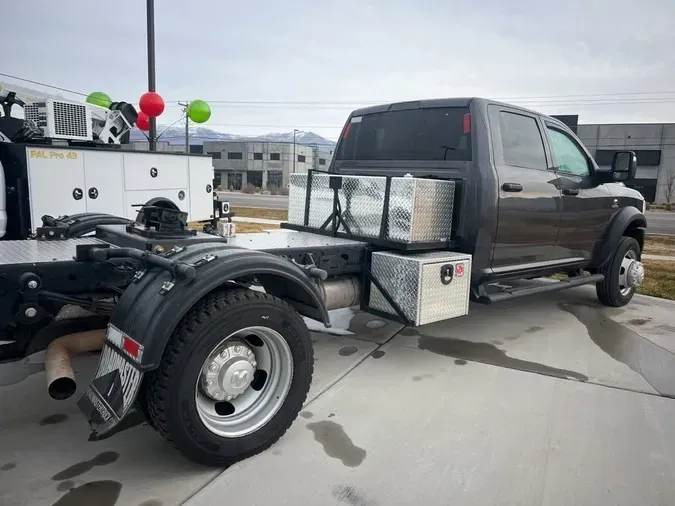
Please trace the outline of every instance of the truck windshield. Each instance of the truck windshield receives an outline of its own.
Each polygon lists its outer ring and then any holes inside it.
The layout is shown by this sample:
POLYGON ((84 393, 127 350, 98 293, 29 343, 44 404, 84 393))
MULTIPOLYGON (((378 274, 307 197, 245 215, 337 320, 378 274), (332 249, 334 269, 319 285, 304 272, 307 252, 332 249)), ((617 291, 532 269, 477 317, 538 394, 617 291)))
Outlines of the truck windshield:
POLYGON ((381 112, 352 117, 344 130, 336 158, 340 160, 406 160, 429 161, 471 161, 471 130, 469 109, 465 107, 444 107, 381 112))

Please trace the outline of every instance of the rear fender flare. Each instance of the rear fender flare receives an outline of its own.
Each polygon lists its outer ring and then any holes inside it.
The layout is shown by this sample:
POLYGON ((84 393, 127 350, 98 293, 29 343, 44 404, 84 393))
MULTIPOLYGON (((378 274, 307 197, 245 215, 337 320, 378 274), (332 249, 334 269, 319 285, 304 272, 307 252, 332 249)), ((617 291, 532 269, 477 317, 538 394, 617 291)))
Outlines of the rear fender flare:
POLYGON ((598 244, 594 253, 591 267, 596 268, 601 268, 611 259, 617 246, 618 242, 623 235, 626 235, 626 231, 630 229, 635 229, 635 234, 642 247, 644 240, 644 231, 647 226, 646 216, 635 207, 629 206, 621 209, 615 213, 609 222, 604 233, 602 242, 598 244))
POLYGON ((141 370, 145 372, 157 368, 170 337, 180 321, 193 305, 210 292, 230 285, 237 286, 236 281, 255 276, 268 293, 280 297, 296 307, 301 314, 316 319, 329 326, 330 320, 325 304, 315 284, 300 268, 289 261, 267 253, 236 248, 211 243, 189 246, 184 252, 173 255, 172 259, 193 263, 211 254, 218 257, 199 267, 197 277, 191 280, 172 280, 169 273, 156 269, 150 270, 138 281, 130 285, 121 297, 110 323, 143 346, 141 370), (165 283, 174 281, 175 285, 166 293, 160 294, 165 283))

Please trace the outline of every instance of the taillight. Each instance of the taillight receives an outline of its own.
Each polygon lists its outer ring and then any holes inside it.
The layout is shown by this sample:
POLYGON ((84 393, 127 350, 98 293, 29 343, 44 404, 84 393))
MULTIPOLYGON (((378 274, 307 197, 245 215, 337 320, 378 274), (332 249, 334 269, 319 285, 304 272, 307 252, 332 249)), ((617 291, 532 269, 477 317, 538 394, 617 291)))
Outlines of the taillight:
POLYGON ((467 134, 471 133, 471 117, 470 113, 465 113, 463 117, 463 134, 467 134))
POLYGON ((140 362, 142 356, 143 346, 139 343, 129 337, 125 335, 122 338, 122 349, 132 358, 140 362))

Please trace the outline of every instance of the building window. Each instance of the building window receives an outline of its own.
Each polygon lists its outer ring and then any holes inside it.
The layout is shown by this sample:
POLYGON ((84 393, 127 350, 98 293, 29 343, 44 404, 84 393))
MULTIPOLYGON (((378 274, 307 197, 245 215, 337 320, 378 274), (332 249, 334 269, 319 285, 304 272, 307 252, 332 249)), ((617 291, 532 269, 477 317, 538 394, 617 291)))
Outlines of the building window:
POLYGON ((242 152, 228 152, 227 157, 228 160, 241 160, 243 159, 243 155, 242 152))
MULTIPOLYGON (((661 162, 661 150, 640 150, 632 149, 636 154, 638 166, 659 166, 661 162)), ((601 166, 607 166, 612 164, 613 158, 616 151, 620 151, 620 149, 610 149, 612 150, 597 149, 595 156, 596 163, 601 166)))
POLYGON ((253 159, 256 160, 263 160, 263 153, 254 153, 253 155, 253 159))
POLYGON ((322 158, 319 158, 319 165, 326 165, 326 159, 322 158))
POLYGON ((283 171, 267 171, 267 181, 268 187, 281 187, 283 183, 283 171))
POLYGON ((297 161, 303 163, 307 160, 306 159, 305 155, 297 155, 297 161))
POLYGON ((206 153, 209 154, 212 158, 213 159, 221 159, 222 155, 222 153, 220 152, 210 152, 206 153))
POLYGON ((280 161, 281 159, 280 153, 270 153, 269 157, 270 161, 280 161))
POLYGON ((214 176, 214 188, 217 189, 220 187, 221 187, 222 179, 221 180, 222 177, 221 172, 217 171, 215 171, 214 176))

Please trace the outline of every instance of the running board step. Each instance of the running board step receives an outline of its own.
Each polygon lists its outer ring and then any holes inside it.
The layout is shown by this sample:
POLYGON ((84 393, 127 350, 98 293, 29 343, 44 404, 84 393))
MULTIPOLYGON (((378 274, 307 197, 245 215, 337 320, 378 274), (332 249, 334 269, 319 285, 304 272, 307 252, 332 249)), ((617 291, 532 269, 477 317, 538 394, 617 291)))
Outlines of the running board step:
POLYGON ((581 277, 576 277, 554 282, 534 286, 514 288, 509 287, 505 290, 488 294, 483 294, 478 298, 477 302, 483 304, 490 304, 527 296, 550 292, 558 291, 578 286, 604 281, 604 274, 594 274, 581 277))

